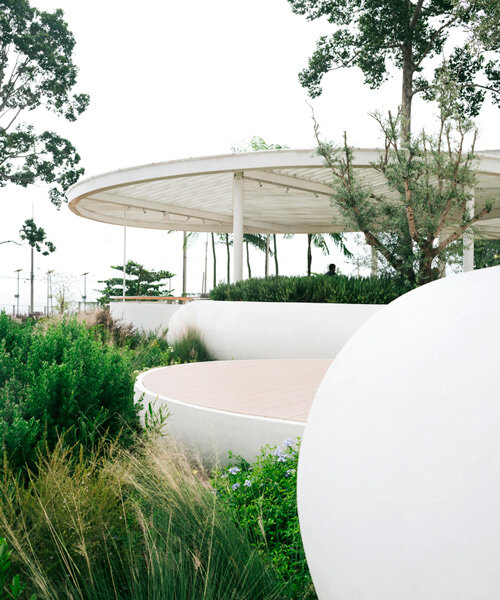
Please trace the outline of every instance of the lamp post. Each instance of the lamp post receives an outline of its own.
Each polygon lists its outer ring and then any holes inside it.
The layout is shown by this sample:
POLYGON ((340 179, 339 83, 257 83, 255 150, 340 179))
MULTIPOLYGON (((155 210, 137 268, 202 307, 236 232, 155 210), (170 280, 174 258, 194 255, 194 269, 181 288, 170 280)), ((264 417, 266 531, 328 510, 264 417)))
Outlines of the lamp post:
POLYGON ((85 272, 81 274, 83 276, 84 280, 84 293, 82 297, 84 305, 84 312, 86 312, 87 294, 87 276, 89 273, 90 272, 85 272))
POLYGON ((49 316, 51 311, 50 310, 50 302, 52 298, 51 289, 51 276, 54 271, 53 268, 52 270, 48 270, 46 273, 47 285, 47 304, 46 308, 47 316, 49 316))
POLYGON ((19 309, 20 289, 20 273, 23 269, 18 269, 13 272, 17 273, 17 293, 15 294, 16 304, 16 316, 19 316, 19 309))

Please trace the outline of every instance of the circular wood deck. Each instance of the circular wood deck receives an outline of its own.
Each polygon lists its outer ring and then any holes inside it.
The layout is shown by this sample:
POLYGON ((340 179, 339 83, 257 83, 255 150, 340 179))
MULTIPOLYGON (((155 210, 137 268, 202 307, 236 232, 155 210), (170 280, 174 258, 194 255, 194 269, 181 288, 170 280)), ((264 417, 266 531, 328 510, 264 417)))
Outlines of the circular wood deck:
POLYGON ((272 359, 270 360, 249 360, 205 362, 176 365, 155 369, 145 374, 141 383, 152 393, 173 400, 202 407, 245 415, 300 422, 305 423, 313 400, 320 383, 331 363, 331 359, 272 359))

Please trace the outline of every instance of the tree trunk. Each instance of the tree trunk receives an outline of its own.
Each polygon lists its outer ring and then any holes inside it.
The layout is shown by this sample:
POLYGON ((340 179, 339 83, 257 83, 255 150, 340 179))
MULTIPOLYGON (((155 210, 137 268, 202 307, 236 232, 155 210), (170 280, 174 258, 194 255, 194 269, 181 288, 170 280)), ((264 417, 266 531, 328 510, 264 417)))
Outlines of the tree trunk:
POLYGON ((311 275, 312 255, 312 234, 307 234, 307 275, 309 276, 311 275))
POLYGON ((401 138, 403 146, 408 146, 409 144, 411 131, 411 118, 413 91, 413 67, 412 44, 411 39, 404 42, 402 50, 403 60, 402 87, 401 114, 401 138))
POLYGON ((229 238, 229 234, 226 233, 225 236, 226 247, 227 253, 227 282, 229 285, 230 281, 230 251, 229 238))
POLYGON ((251 278, 251 270, 249 252, 249 244, 250 243, 246 242, 246 251, 247 263, 248 273, 248 277, 251 278))
POLYGON ((213 287, 216 287, 217 283, 216 274, 216 252, 214 234, 212 231, 211 236, 212 247, 213 257, 213 287))
POLYGON ((279 274, 278 262, 277 247, 277 239, 276 234, 273 234, 274 257, 275 265, 276 276, 280 275, 279 274))
POLYGON ((265 278, 268 278, 269 274, 269 248, 270 234, 266 234, 266 238, 265 259, 265 278))

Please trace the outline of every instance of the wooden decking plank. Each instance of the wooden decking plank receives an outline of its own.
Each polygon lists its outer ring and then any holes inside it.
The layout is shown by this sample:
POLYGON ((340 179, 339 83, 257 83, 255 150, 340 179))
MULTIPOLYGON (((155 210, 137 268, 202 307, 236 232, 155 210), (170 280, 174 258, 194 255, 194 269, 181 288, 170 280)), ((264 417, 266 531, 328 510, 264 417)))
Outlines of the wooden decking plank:
POLYGON ((275 359, 265 360, 222 361, 176 365, 154 370, 144 376, 143 384, 154 393, 179 401, 209 408, 249 415, 305 422, 318 386, 331 363, 330 359, 275 359))

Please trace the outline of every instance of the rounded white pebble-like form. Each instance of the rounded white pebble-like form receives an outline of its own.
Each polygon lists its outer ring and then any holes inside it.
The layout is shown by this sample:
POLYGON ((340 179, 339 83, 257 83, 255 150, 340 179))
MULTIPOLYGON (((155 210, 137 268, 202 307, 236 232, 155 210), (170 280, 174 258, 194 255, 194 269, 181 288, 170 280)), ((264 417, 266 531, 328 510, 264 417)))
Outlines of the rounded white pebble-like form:
POLYGON ((332 364, 317 392, 305 431, 299 463, 298 496, 301 530, 311 574, 320 600, 498 600, 500 596, 500 266, 442 279, 406 294, 369 319, 346 344, 332 364))

